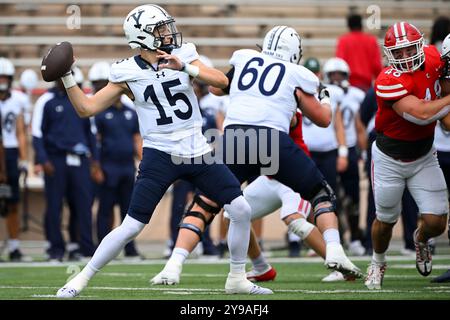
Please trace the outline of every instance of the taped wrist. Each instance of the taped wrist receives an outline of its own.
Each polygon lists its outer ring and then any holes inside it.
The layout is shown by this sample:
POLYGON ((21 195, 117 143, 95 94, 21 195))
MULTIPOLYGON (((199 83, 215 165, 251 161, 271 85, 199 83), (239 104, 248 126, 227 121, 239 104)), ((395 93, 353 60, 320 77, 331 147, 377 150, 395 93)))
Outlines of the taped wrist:
POLYGON ((77 84, 72 74, 71 70, 69 70, 61 79, 65 88, 68 89, 77 85, 77 84))
POLYGON ((347 146, 341 145, 340 145, 338 149, 338 156, 341 157, 348 157, 348 153, 349 153, 347 146))
POLYGON ((184 63, 183 61, 182 66, 183 67, 179 70, 186 73, 195 78, 196 77, 199 75, 199 67, 194 65, 188 64, 190 63, 184 63))

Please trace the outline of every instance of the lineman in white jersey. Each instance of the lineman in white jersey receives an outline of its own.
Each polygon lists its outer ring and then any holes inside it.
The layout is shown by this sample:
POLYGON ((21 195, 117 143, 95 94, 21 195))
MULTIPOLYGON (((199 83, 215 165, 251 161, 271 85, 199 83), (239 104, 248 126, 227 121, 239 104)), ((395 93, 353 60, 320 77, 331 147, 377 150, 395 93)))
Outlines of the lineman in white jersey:
MULTIPOLYGON (((218 70, 207 67, 198 60, 198 55, 193 44, 181 44, 181 34, 177 31, 174 19, 161 7, 154 5, 143 5, 132 10, 124 20, 124 29, 130 48, 140 48, 140 55, 120 61, 112 65, 110 77, 107 86, 91 97, 87 97, 76 85, 70 72, 61 79, 76 110, 80 116, 90 116, 106 109, 124 93, 134 100, 139 120, 141 134, 144 140, 143 154, 128 213, 120 226, 112 231, 103 239, 93 257, 82 271, 57 292, 57 297, 72 298, 76 296, 87 286, 88 282, 96 273, 119 253, 127 243, 138 235, 149 221, 156 206, 170 185, 180 177, 189 180, 214 201, 201 196, 195 197, 195 202, 207 211, 217 213, 222 205, 230 212, 231 218, 229 243, 231 260, 230 269, 226 284, 226 293, 269 294, 273 291, 252 284, 245 276, 245 267, 250 225, 250 207, 242 195, 239 183, 226 166, 222 164, 206 164, 201 157, 210 154, 210 149, 201 131, 202 120, 192 86, 191 77, 195 77, 211 85, 225 88, 228 83, 227 78, 218 70)), ((211 216, 206 217, 199 212, 188 211, 180 225, 180 229, 195 236, 200 236, 206 224, 212 220, 211 216)), ((188 250, 193 249, 180 247, 173 253, 187 258, 188 250)))
POLYGON ((20 220, 19 215, 19 177, 21 172, 28 170, 27 153, 26 130, 24 119, 25 112, 30 109, 31 104, 27 95, 19 91, 11 89, 12 82, 15 71, 14 67, 10 60, 0 57, 0 108, 2 123, 2 129, 3 145, 5 150, 5 154, 7 178, 7 183, 11 186, 12 196, 8 201, 8 211, 6 221, 8 236, 8 241, 9 257, 11 261, 21 261, 23 257, 19 247, 20 220))
MULTIPOLYGON (((292 189, 311 202, 313 214, 319 229, 323 233, 326 244, 326 257, 325 266, 361 277, 360 270, 346 257, 340 242, 337 220, 334 207, 335 194, 313 162, 294 142, 288 135, 291 120, 298 106, 315 123, 325 127, 329 125, 331 118, 331 112, 329 104, 329 92, 325 89, 320 92, 321 103, 315 96, 318 92, 319 80, 313 73, 298 64, 301 57, 301 39, 295 30, 286 26, 276 26, 265 35, 262 52, 246 49, 235 51, 230 61, 232 68, 227 74, 231 84, 225 89, 215 88, 209 89, 216 95, 230 94, 230 102, 225 121, 225 128, 222 143, 225 148, 223 156, 224 161, 241 183, 252 177, 266 173, 292 189), (272 157, 270 163, 262 160, 261 149, 265 149, 272 157), (246 139, 238 150, 234 142, 242 136, 246 139), (236 159, 238 154, 243 154, 247 157, 243 163, 236 159), (259 145, 259 151, 256 156, 251 148, 259 145), (255 162, 249 160, 253 155, 255 162), (271 168, 275 170, 268 173, 271 168)), ((160 278, 170 278, 172 283, 177 283, 181 270, 181 265, 171 257, 162 272, 153 279, 155 284, 161 284, 160 278)), ((199 241, 190 234, 180 234, 178 239, 188 237, 192 240, 199 241)))
POLYGON ((360 150, 367 150, 367 140, 364 128, 359 115, 360 106, 365 97, 365 93, 357 87, 350 86, 349 79, 350 73, 350 69, 348 65, 343 59, 337 58, 331 58, 325 64, 323 70, 325 82, 336 85, 343 89, 344 94, 340 104, 340 109, 342 116, 342 120, 345 131, 345 138, 348 149, 348 164, 347 169, 338 173, 339 187, 343 189, 344 196, 339 201, 341 210, 345 211, 350 229, 350 238, 349 250, 351 254, 359 256, 364 255, 365 251, 364 247, 362 246, 363 234, 359 227, 359 204, 360 200, 358 157, 357 144, 360 150))

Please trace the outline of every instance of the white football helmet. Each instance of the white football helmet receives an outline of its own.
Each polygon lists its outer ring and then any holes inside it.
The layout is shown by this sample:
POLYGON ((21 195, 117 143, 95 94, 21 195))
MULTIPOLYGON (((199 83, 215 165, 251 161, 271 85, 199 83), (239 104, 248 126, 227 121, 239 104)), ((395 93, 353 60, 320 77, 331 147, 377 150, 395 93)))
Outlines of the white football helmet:
POLYGON ((109 79, 110 71, 110 65, 108 62, 104 61, 100 61, 95 63, 91 66, 91 67, 88 74, 88 78, 90 82, 97 81, 107 80, 109 79))
POLYGON ((129 45, 132 49, 137 48, 141 48, 149 50, 153 50, 160 49, 169 52, 173 49, 181 47, 182 41, 182 37, 181 33, 177 31, 175 21, 164 9, 156 5, 151 4, 147 5, 142 5, 137 7, 130 12, 125 19, 123 26, 124 31, 129 45))
POLYGON ((326 83, 335 84, 345 88, 349 86, 348 80, 350 73, 350 69, 346 61, 340 58, 335 57, 326 61, 326 62, 323 67, 324 81, 326 83), (345 78, 341 81, 338 83, 332 83, 331 78, 330 80, 329 74, 333 72, 340 72, 344 74, 345 78))
POLYGON ((14 66, 10 60, 6 58, 2 57, 0 57, 0 76, 4 76, 13 77, 15 72, 15 70, 14 66))
POLYGON ((450 79, 450 34, 448 34, 445 38, 442 43, 441 54, 441 58, 445 61, 445 65, 443 73, 443 77, 447 79, 450 79))
POLYGON ((28 91, 30 91, 37 87, 38 83, 38 77, 35 71, 31 69, 26 69, 21 73, 20 80, 20 85, 28 91))
POLYGON ((286 26, 277 26, 268 31, 265 37, 262 48, 262 53, 266 54, 275 58, 293 63, 298 64, 302 56, 301 38, 297 32, 293 28, 286 26))

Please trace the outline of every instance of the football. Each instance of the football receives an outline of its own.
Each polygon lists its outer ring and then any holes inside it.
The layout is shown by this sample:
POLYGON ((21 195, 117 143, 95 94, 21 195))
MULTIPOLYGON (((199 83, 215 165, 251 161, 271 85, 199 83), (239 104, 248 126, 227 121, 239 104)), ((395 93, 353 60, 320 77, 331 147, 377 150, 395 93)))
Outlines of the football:
POLYGON ((44 57, 41 64, 41 73, 44 80, 48 82, 54 81, 60 78, 68 71, 69 71, 73 63, 74 63, 73 50, 72 46, 70 42, 61 42, 53 46, 44 57))

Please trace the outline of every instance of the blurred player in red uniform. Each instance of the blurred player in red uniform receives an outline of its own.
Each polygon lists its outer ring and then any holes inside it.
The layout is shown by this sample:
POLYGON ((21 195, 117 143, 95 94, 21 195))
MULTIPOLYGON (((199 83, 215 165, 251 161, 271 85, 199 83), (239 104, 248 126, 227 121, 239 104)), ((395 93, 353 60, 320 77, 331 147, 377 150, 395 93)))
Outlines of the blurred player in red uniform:
POLYGON ((423 34, 414 26, 405 22, 399 22, 390 27, 385 36, 384 47, 390 66, 382 70, 376 81, 375 86, 378 109, 375 122, 377 137, 372 147, 373 158, 371 171, 376 209, 376 219, 372 227, 373 255, 365 284, 370 289, 381 289, 386 265, 385 255, 391 238, 393 226, 397 222, 401 209, 401 197, 406 186, 418 205, 421 222, 413 235, 416 249, 416 268, 424 276, 430 275, 432 268, 432 259, 428 240, 443 233, 445 229, 449 207, 447 199, 447 189, 442 170, 440 169, 433 144, 436 121, 449 113, 450 96, 438 99, 447 93, 447 83, 441 85, 441 78, 444 64, 436 47, 424 45, 423 34))

